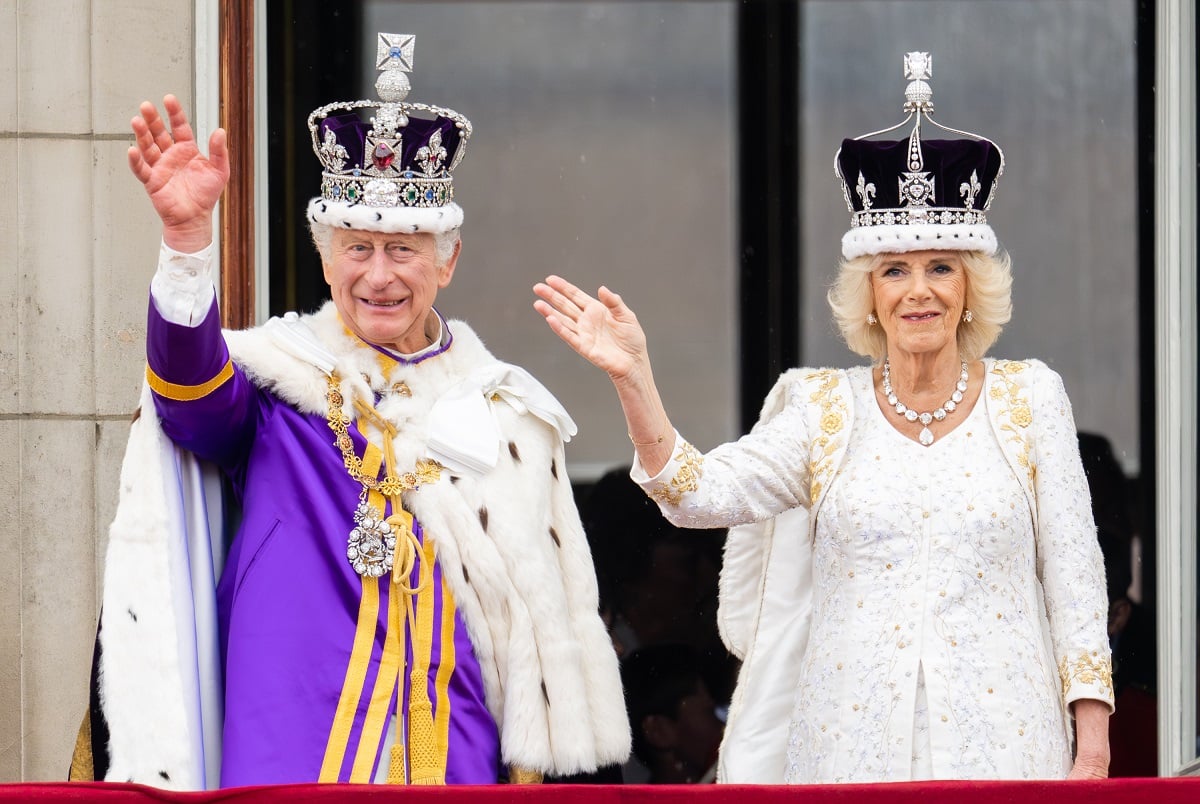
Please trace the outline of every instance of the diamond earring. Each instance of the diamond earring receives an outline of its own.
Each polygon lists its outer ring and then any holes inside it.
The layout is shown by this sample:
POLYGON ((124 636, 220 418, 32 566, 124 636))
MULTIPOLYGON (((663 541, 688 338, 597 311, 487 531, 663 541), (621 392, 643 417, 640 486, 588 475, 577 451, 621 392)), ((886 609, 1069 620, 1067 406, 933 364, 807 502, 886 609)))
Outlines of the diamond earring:
POLYGON ((973 320, 973 313, 970 309, 966 309, 964 313, 962 319, 964 323, 971 323, 973 320))
POLYGON ((876 324, 878 320, 873 312, 868 313, 866 320, 868 324, 872 326, 876 324))

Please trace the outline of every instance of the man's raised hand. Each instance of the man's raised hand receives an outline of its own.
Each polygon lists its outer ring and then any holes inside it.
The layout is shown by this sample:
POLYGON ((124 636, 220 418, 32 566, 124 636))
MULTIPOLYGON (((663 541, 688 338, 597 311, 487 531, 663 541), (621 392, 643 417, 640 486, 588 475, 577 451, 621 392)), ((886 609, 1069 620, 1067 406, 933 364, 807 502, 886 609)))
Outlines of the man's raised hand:
POLYGON ((229 163, 226 132, 219 128, 213 131, 208 144, 209 156, 202 154, 196 144, 193 132, 181 104, 173 95, 166 95, 163 104, 170 125, 169 129, 153 103, 143 102, 131 123, 136 145, 130 147, 128 154, 131 171, 142 183, 163 225, 163 241, 171 248, 188 253, 198 251, 211 243, 212 213, 229 179, 229 163))

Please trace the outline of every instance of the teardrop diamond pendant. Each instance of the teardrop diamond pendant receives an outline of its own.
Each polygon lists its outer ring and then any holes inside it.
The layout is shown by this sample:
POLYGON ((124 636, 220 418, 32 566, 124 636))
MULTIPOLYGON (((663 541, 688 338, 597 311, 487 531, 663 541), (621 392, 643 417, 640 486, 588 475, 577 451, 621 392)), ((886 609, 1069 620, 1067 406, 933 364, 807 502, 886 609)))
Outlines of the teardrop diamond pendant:
POLYGON ((934 440, 934 437, 930 429, 926 426, 920 431, 918 438, 919 442, 924 446, 928 446, 932 444, 934 440))

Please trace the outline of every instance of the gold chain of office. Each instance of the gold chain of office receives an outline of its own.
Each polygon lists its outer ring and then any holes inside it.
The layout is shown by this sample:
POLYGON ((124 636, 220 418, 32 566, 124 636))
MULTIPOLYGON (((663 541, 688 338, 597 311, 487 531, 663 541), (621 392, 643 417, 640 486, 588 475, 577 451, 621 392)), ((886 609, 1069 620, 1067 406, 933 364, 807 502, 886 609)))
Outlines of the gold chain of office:
MULTIPOLYGON (((352 420, 342 412, 344 398, 340 390, 337 375, 332 375, 328 378, 327 405, 327 422, 335 437, 335 444, 342 453, 345 466, 350 476, 368 489, 377 490, 386 497, 395 497, 404 491, 416 490, 423 484, 433 483, 440 479, 442 466, 434 461, 423 459, 417 462, 413 471, 396 475, 390 463, 385 466, 385 475, 382 480, 364 473, 362 459, 357 455, 348 428, 352 420)), ((373 408, 356 401, 356 408, 380 424, 386 439, 390 440, 395 434, 394 429, 380 418, 373 408)))

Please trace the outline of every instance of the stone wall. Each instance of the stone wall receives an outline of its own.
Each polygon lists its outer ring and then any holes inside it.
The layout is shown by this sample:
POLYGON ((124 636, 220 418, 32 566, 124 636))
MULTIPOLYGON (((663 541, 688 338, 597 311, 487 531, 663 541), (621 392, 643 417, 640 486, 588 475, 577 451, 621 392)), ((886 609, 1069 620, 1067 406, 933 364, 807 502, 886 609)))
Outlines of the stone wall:
POLYGON ((0 0, 0 183, 9 209, 0 219, 0 427, 0 655, 0 782, 65 779, 78 725, 87 703, 87 680, 100 591, 99 572, 116 497, 118 471, 143 366, 147 288, 157 254, 157 220, 127 167, 126 152, 132 140, 128 124, 140 101, 175 92, 190 110, 194 91, 194 0, 0 0))

